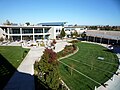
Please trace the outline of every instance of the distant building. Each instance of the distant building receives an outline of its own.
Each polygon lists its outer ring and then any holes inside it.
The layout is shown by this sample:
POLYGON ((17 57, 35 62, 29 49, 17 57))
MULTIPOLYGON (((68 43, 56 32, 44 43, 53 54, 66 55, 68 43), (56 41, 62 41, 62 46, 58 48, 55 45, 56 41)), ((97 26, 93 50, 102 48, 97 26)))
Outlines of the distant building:
POLYGON ((75 32, 76 30, 78 34, 83 34, 81 33, 86 32, 87 28, 86 28, 82 26, 65 26, 64 29, 67 36, 67 37, 71 37, 71 33, 75 32))

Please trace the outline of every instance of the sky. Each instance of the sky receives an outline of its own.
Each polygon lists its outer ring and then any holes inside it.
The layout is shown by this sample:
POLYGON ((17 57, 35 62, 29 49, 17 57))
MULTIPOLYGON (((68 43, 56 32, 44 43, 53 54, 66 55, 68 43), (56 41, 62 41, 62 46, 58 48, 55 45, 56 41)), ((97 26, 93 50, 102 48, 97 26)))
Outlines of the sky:
POLYGON ((0 23, 4 23, 7 19, 8 20, 13 23, 24 23, 29 22, 32 24, 34 24, 46 22, 67 22, 67 24, 88 25, 120 25, 120 0, 0 0, 0 23))

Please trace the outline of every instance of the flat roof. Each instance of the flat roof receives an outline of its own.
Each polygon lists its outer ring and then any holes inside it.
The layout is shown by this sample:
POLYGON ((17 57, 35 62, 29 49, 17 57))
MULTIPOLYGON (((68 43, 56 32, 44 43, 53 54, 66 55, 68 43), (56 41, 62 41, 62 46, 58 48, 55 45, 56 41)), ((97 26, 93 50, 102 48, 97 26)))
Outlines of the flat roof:
POLYGON ((4 27, 5 28, 51 28, 51 26, 20 26, 8 25, 0 25, 0 28, 4 27))
POLYGON ((103 31, 91 30, 87 30, 86 33, 87 36, 90 36, 104 38, 109 39, 120 40, 120 31, 103 31))
POLYGON ((39 23, 36 25, 48 26, 64 26, 64 24, 68 23, 66 22, 48 22, 44 23, 39 23))

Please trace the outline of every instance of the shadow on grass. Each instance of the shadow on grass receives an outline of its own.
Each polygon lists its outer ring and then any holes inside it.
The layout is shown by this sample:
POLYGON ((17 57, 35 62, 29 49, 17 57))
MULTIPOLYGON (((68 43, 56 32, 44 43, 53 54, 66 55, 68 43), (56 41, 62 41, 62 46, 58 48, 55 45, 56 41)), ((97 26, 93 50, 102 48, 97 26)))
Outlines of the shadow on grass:
POLYGON ((0 90, 2 90, 9 80, 13 74, 16 70, 17 69, 13 67, 0 53, 0 90))
POLYGON ((14 66, 5 59, 7 58, 4 58, 0 53, 0 90, 34 90, 35 89, 34 82, 34 76, 33 76, 29 74, 24 73, 17 71, 15 67, 12 67, 14 66))
POLYGON ((112 50, 106 49, 104 50, 103 51, 114 53, 112 50))
POLYGON ((18 70, 14 67, 13 66, 9 61, 0 54, 0 90, 10 90, 8 89, 13 90, 14 88, 14 90, 18 89, 16 90, 35 90, 33 89, 38 90, 51 90, 46 86, 48 85, 46 85, 39 80, 36 76, 33 76, 29 74, 24 73, 17 71, 18 70), (35 83, 34 81, 35 78, 35 83))

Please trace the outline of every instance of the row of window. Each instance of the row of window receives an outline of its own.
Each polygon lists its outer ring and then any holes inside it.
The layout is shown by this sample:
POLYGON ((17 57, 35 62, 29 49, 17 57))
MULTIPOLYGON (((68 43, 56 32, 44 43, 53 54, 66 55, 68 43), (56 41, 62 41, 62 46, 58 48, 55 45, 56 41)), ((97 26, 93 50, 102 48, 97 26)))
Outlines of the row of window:
MULTIPOLYGON (((22 40, 33 40, 33 36, 31 35, 29 36, 22 36, 22 40)), ((11 38, 14 40, 21 40, 21 37, 19 36, 12 36, 11 38)), ((35 36, 35 40, 39 39, 43 39, 43 37, 43 35, 35 35, 34 38, 35 36)), ((47 39, 49 38, 49 35, 45 35, 45 37, 44 38, 47 39)))
MULTIPOLYGON (((49 33, 49 29, 45 28, 43 31, 43 29, 34 29, 34 33, 43 33, 44 30, 44 34, 45 33, 49 33)), ((32 34, 33 33, 33 29, 22 29, 22 34, 30 34, 31 33, 32 34)), ((20 34, 20 30, 18 29, 10 29, 9 32, 11 34, 20 34)), ((7 29, 6 32, 7 34, 7 29)))

